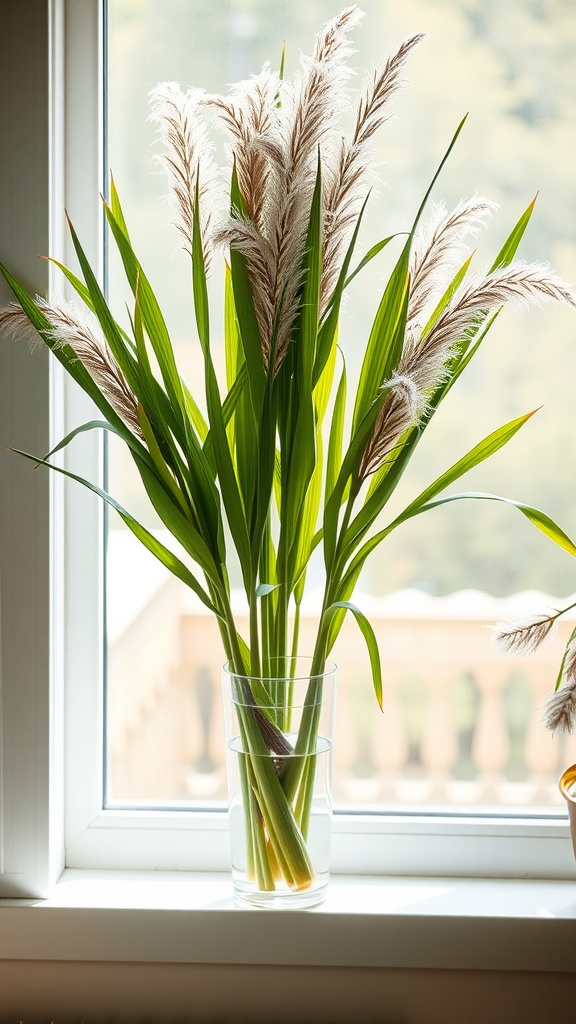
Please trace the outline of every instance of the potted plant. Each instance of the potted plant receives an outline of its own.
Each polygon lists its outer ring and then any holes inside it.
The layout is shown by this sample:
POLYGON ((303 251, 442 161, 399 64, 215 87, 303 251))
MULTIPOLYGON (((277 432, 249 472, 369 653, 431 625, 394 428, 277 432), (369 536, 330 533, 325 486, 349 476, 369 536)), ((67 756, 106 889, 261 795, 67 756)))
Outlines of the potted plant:
POLYGON ((522 214, 487 271, 475 272, 462 240, 477 233, 494 207, 477 196, 453 208, 428 207, 431 191, 461 131, 461 122, 406 233, 377 241, 366 254, 357 255, 359 230, 370 200, 367 182, 373 137, 382 126, 407 61, 422 36, 408 38, 367 81, 359 96, 348 92, 350 33, 362 16, 356 6, 346 8, 320 31, 311 58, 303 58, 292 82, 269 67, 221 97, 163 82, 152 93, 152 113, 162 141, 176 227, 190 259, 197 333, 203 356, 205 413, 178 368, 162 311, 134 249, 113 180, 103 210, 134 298, 128 328, 122 326, 109 306, 72 225, 70 229, 82 276, 59 264, 82 305, 31 298, 5 267, 1 268, 17 300, 0 313, 0 327, 41 339, 94 402, 101 417, 74 429, 45 460, 27 456, 79 481, 102 497, 154 556, 190 588, 218 620, 225 660, 232 794, 233 865, 237 895, 260 906, 309 906, 322 899, 328 876, 329 775, 335 667, 328 660, 346 613, 353 614, 365 638, 377 701, 382 706, 380 657, 372 625, 352 599, 360 573, 373 550, 403 523, 443 503, 466 499, 506 500, 559 545, 576 554, 574 544, 546 514, 522 503, 488 494, 446 494, 446 489, 505 445, 533 414, 520 415, 483 438, 382 527, 379 521, 428 424, 470 362, 502 308, 510 302, 550 299, 575 305, 573 294, 547 267, 514 261, 535 203, 522 214), (82 430, 114 431, 127 445, 150 501, 178 547, 170 550, 94 482, 76 477, 50 458, 82 430), (349 283, 387 246, 398 252, 367 337, 359 379, 351 393, 338 341, 339 312, 349 283), (310 559, 317 550, 323 555, 324 588, 313 651, 299 652, 298 624, 310 559), (219 381, 214 365, 207 276, 218 260, 224 275, 226 382, 219 381), (249 635, 240 635, 230 603, 230 559, 238 560, 249 613, 249 635), (215 122, 226 131, 231 154, 225 202, 207 128, 215 122), (345 105, 354 107, 353 129, 343 135, 339 120, 345 105))
MULTIPOLYGON (((572 630, 564 648, 553 692, 544 709, 543 716, 546 727, 553 733, 571 734, 576 724, 576 625, 572 630)), ((559 619, 576 609, 576 602, 571 602, 561 608, 554 608, 523 620, 504 623, 496 628, 495 639, 497 647, 504 652, 515 652, 527 655, 534 652, 553 635, 559 619)), ((576 857, 576 764, 564 769, 559 781, 559 789, 567 804, 573 849, 576 857)))

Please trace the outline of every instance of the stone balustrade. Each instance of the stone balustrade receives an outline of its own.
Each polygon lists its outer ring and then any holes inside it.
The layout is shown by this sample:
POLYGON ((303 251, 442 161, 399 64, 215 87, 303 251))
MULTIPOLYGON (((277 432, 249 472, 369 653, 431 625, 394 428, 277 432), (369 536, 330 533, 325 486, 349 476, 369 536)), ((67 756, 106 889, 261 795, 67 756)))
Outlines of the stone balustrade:
MULTIPOLYGON (((557 637, 528 658, 495 652, 491 626, 511 615, 537 613, 554 603, 540 595, 521 595, 504 601, 469 591, 438 599, 416 592, 400 592, 381 599, 357 598, 373 623, 381 650, 384 684, 384 715, 379 712, 373 693, 367 652, 355 621, 348 615, 333 655, 339 667, 334 790, 335 803, 342 806, 477 807, 561 807, 556 781, 564 765, 576 761, 576 743, 571 737, 551 736, 542 723, 542 708, 553 690, 563 646, 575 622, 561 622, 557 637)), ((220 693, 222 655, 218 630, 213 618, 191 603, 189 594, 171 578, 156 588, 137 616, 113 632, 109 650, 107 706, 110 796, 113 800, 225 800, 225 760, 220 693)), ((300 650, 312 649, 316 618, 311 611, 302 616, 300 650)), ((246 621, 239 617, 239 629, 246 635, 246 621)))

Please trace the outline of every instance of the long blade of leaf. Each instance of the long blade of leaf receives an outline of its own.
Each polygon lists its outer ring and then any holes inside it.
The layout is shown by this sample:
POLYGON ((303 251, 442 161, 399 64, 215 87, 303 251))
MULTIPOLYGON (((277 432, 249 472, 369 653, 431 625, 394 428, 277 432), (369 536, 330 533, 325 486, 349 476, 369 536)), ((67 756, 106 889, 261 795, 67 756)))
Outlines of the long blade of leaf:
MULTIPOLYGON (((246 258, 239 250, 232 248, 230 254, 230 264, 234 297, 234 301, 247 368, 251 395, 256 419, 258 422, 263 399, 265 378, 261 338, 251 293, 246 258)), ((245 204, 239 188, 235 166, 232 173, 231 194, 232 215, 237 217, 245 212, 245 204)))
POLYGON ((211 600, 209 596, 197 579, 179 558, 167 548, 144 527, 114 499, 111 495, 88 480, 63 468, 20 450, 12 449, 16 453, 28 459, 37 465, 43 465, 81 484, 101 498, 116 511, 125 524, 153 555, 173 574, 193 590, 211 612, 222 618, 222 616, 211 600))
POLYGON ((138 260, 126 235, 108 205, 104 204, 106 217, 121 257, 127 278, 134 295, 138 294, 142 320, 156 357, 167 393, 177 412, 187 427, 192 429, 187 416, 182 384, 176 364, 171 341, 165 321, 151 286, 138 260))
POLYGON ((357 606, 349 601, 336 601, 325 610, 323 618, 328 620, 336 610, 341 609, 349 611, 353 614, 366 642, 371 664, 373 683, 377 700, 381 710, 383 709, 383 692, 380 656, 376 636, 370 622, 357 606))
POLYGON ((206 399, 209 423, 213 438, 213 454, 229 526, 240 561, 244 582, 248 587, 251 577, 251 552, 245 511, 235 472, 222 413, 222 405, 210 348, 210 339, 208 297, 201 231, 199 189, 197 182, 193 223, 192 256, 194 300, 199 338, 204 358, 206 399))
POLYGON ((144 459, 147 455, 146 450, 132 433, 100 390, 70 345, 63 345, 54 338, 52 325, 44 313, 4 266, 0 264, 0 270, 28 318, 42 339, 70 375, 91 399, 111 426, 128 445, 138 451, 144 459))
POLYGON ((405 332, 409 293, 409 273, 410 243, 407 242, 393 270, 379 305, 372 327, 366 349, 358 385, 353 420, 353 431, 357 429, 358 425, 374 400, 384 380, 390 377, 395 369, 400 358, 405 332))
MULTIPOLYGON (((399 516, 397 522, 411 517, 420 505, 427 503, 466 473, 479 465, 507 444, 518 431, 536 412, 532 411, 510 421, 488 435, 425 489, 399 516)), ((345 536, 344 544, 348 552, 367 531, 381 511, 388 494, 385 479, 382 484, 375 489, 351 524, 345 536)))
POLYGON ((78 426, 71 431, 53 448, 45 456, 46 460, 65 448, 75 437, 85 432, 97 429, 102 429, 114 433, 127 443, 131 450, 139 455, 145 461, 148 456, 146 450, 134 436, 129 433, 129 440, 120 432, 116 426, 104 420, 91 420, 78 426))
POLYGON ((348 287, 354 278, 392 241, 402 233, 396 233, 385 238, 372 246, 351 274, 346 278, 344 287, 348 287))
POLYGON ((342 463, 342 452, 345 418, 347 387, 346 367, 344 362, 335 398, 331 422, 327 456, 325 490, 325 504, 328 500, 334 489, 342 463))
POLYGON ((564 531, 544 512, 526 504, 506 497, 482 492, 464 492, 459 494, 452 495, 429 502, 413 513, 415 515, 451 501, 462 500, 485 500, 496 501, 511 505, 516 508, 540 531, 560 547, 576 557, 576 546, 564 531))

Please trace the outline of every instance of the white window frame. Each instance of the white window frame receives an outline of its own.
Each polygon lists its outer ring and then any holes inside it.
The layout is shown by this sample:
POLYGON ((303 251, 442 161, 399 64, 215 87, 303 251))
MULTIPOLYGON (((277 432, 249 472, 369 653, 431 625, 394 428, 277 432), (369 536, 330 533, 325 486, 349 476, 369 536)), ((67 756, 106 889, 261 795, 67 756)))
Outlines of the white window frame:
MULTIPOLYGON (((2 645, 1 654, 3 817, 0 868, 0 896, 46 895, 64 868, 111 869, 227 870, 229 860, 226 813, 144 809, 129 811, 103 810, 102 616, 99 589, 102 584, 102 508, 98 500, 76 484, 62 486, 61 479, 2 451, 0 504, 2 645), (48 521, 51 513, 55 526, 49 542, 48 521)), ((47 264, 34 262, 36 252, 56 254, 71 266, 74 260, 62 231, 65 205, 93 264, 101 264, 101 222, 97 197, 102 188, 100 12, 99 0, 32 0, 46 16, 30 38, 26 4, 8 0, 15 36, 36 47, 36 76, 18 96, 18 103, 0 108, 0 116, 22 143, 0 167, 0 201, 12 188, 12 205, 0 209, 8 245, 0 257, 32 290, 45 291, 49 277, 47 264), (42 131, 29 130, 38 121, 42 131)), ((559 815, 551 818, 407 814, 377 815, 354 813, 335 817, 333 867, 338 873, 496 877, 571 878, 574 872, 567 822, 559 815)), ((24 346, 0 345, 0 440, 39 454, 74 424, 92 417, 85 399, 42 350, 32 357, 24 346), (9 402, 16 394, 30 400, 9 402)), ((93 433, 77 439, 65 454, 67 468, 96 480, 101 470, 101 450, 93 433)))

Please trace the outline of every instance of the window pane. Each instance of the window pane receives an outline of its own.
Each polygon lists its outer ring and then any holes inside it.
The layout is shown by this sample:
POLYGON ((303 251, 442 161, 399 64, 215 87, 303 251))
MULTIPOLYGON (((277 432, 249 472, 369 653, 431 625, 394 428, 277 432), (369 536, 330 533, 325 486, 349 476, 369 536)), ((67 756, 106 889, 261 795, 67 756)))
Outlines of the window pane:
MULTIPOLYGON (((542 706, 553 688, 562 648, 571 626, 565 623, 556 642, 529 659, 496 654, 488 625, 518 612, 532 614, 556 605, 574 590, 573 564, 509 505, 467 501, 439 508, 397 530, 377 551, 360 581, 356 602, 370 615, 378 636, 384 669, 385 714, 381 717, 373 697, 367 656, 353 620, 346 623, 334 653, 340 672, 335 799, 340 805, 558 807, 556 781, 561 765, 576 752, 573 743, 551 738, 541 723, 542 706)), ((433 194, 450 205, 477 192, 497 202, 501 208, 478 242, 478 264, 488 264, 537 190, 541 194, 520 254, 527 260, 549 260, 564 280, 576 280, 575 189, 570 159, 576 142, 576 84, 569 61, 576 42, 576 24, 567 1, 406 0, 401 6, 366 0, 364 25, 353 35, 359 76, 407 35, 423 30, 429 36, 410 61, 410 83, 391 103, 395 116, 381 133, 374 161, 376 183, 360 253, 388 234, 406 229, 462 115, 470 110, 469 120, 433 194)), ((160 80, 170 80, 216 92, 279 59, 282 40, 287 40, 286 74, 292 74, 300 51, 310 53, 316 32, 337 10, 328 0, 283 4, 266 0, 179 0, 109 0, 108 153, 134 244, 163 307, 182 371, 198 398, 202 368, 192 315, 189 260, 180 250, 165 202, 165 180, 153 162, 154 127, 147 121, 149 90, 160 80)), ((225 788, 220 702, 221 649, 215 624, 176 580, 169 578, 114 517, 110 521, 108 572, 108 795, 111 802, 223 800, 225 788)), ((387 520, 491 430, 531 408, 543 408, 505 450, 465 478, 462 489, 504 494, 544 509, 576 537, 576 514, 571 492, 575 458, 568 440, 573 419, 572 375, 575 323, 569 310, 549 307, 503 316, 425 435, 387 520)), ((385 259, 352 286, 340 329, 350 378, 354 379, 384 278, 385 259)), ((110 441, 110 491, 152 529, 158 529, 126 452, 110 441)), ((118 315, 127 297, 114 261, 109 270, 110 298, 118 315)), ((215 360, 222 365, 221 327, 214 312, 215 360)), ((314 628, 314 594, 310 595, 302 636, 314 628)), ((213 311, 223 309, 217 282, 213 282, 213 311)))

